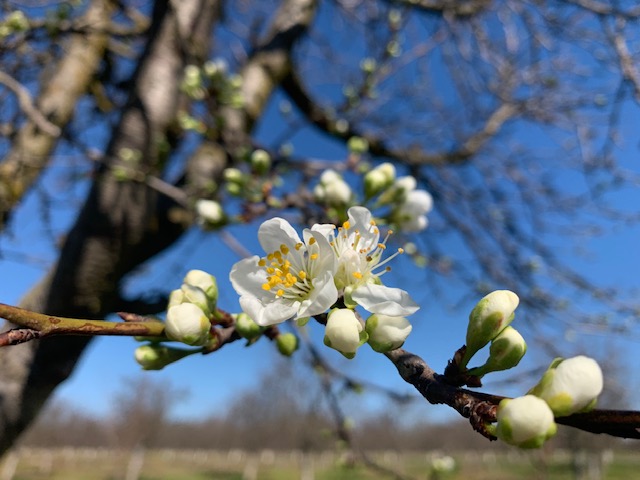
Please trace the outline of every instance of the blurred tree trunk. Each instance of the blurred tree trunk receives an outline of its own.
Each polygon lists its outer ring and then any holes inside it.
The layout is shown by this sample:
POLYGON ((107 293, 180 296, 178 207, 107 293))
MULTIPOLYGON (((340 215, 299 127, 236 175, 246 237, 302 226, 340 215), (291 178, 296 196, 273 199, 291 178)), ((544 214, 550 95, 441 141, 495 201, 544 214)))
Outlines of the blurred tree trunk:
MULTIPOLYGON (((92 188, 75 224, 67 236, 56 265, 25 297, 21 303, 24 308, 56 315, 84 318, 101 318, 119 308, 119 281, 135 267, 175 241, 183 230, 183 226, 171 222, 166 215, 172 203, 143 182, 119 180, 113 172, 123 161, 120 156, 125 148, 140 153, 140 169, 148 175, 157 175, 160 170, 159 144, 168 140, 168 133, 175 116, 180 98, 179 86, 185 65, 197 60, 202 61, 208 50, 212 27, 218 16, 219 8, 218 0, 184 0, 178 3, 163 0, 155 3, 146 47, 131 81, 131 93, 118 125, 114 129, 104 160, 97 170, 92 188)), ((33 342, 0 352, 0 452, 5 452, 38 412, 55 387, 70 375, 79 357, 90 339, 77 337, 33 342)))

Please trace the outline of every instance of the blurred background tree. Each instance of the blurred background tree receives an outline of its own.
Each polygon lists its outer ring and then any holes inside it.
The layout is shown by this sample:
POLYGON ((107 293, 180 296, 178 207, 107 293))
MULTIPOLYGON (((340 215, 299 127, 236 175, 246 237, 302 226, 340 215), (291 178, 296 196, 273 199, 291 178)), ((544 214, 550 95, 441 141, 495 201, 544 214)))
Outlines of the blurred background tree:
MULTIPOLYGON (((220 200, 227 218, 215 226, 231 248, 243 252, 224 224, 245 223, 284 213, 300 222, 337 221, 337 210, 314 200, 315 178, 327 167, 335 168, 353 183, 370 162, 391 161, 433 195, 436 206, 428 232, 415 238, 414 261, 424 268, 423 287, 437 293, 458 281, 472 299, 499 287, 516 291, 534 322, 528 326, 538 342, 552 352, 558 344, 549 337, 578 327, 625 333, 634 332, 639 308, 632 291, 584 274, 567 260, 567 253, 581 246, 585 236, 638 220, 632 193, 639 179, 619 149, 623 139, 637 134, 629 125, 640 98, 638 23, 640 8, 632 1, 573 0, 540 2, 470 0, 322 1, 304 0, 260 1, 184 0, 151 2, 95 0, 83 2, 3 1, 0 25, 0 199, 1 261, 29 261, 31 241, 44 238, 59 249, 57 259, 21 301, 22 307, 55 315, 99 319, 120 310, 146 314, 164 310, 167 291, 148 294, 141 271, 178 243, 194 226, 198 199, 220 200), (31 197, 38 201, 36 227, 20 218, 34 213, 19 206, 31 197), (249 159, 257 148, 266 150, 273 160, 264 168, 249 159), (134 296, 128 289, 133 277, 144 295, 134 296), (308 138, 325 139, 322 152, 308 138), (9 237, 18 249, 6 248, 9 237), (239 178, 230 166, 245 173, 239 178)), ((90 339, 68 338, 31 343, 0 351, 0 451, 5 451, 32 420, 57 385, 68 377, 90 339)), ((229 272, 210 272, 223 279, 229 272)))

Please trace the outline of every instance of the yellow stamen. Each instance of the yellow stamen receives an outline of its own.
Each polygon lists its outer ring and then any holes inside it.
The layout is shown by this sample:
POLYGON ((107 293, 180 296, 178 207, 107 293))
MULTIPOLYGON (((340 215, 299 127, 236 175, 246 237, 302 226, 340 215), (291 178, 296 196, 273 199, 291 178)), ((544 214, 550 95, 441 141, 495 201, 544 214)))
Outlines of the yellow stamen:
POLYGON ((298 275, 303 281, 306 277, 306 272, 302 270, 298 272, 298 275))
POLYGON ((262 289, 268 291, 272 288, 271 287, 269 283, 266 283, 262 285, 262 289))
POLYGON ((296 242, 295 248, 297 251, 301 250, 299 249, 304 245, 300 242, 298 242, 297 244, 296 242))
POLYGON ((284 290, 280 289, 276 292, 276 296, 280 297, 284 295, 284 290))
POLYGON ((377 244, 378 248, 383 249, 383 250, 386 249, 386 245, 383 243, 379 243, 377 244))
POLYGON ((289 253, 289 249, 286 245, 282 244, 280 247, 280 252, 281 250, 282 254, 286 254, 285 255, 289 253))
POLYGON ((402 254, 404 253, 404 249, 402 248, 398 248, 398 253, 402 254))
POLYGON ((266 265, 266 261, 264 258, 259 260, 258 265, 261 267, 265 267, 266 265))
POLYGON ((310 257, 311 260, 314 260, 318 258, 318 253, 313 253, 315 254, 311 254, 310 257))
POLYGON ((310 237, 309 244, 310 245, 312 245, 316 243, 316 239, 312 237, 311 239, 310 237))
POLYGON ((352 275, 357 279, 362 279, 363 277, 362 273, 358 272, 353 272, 352 275))
POLYGON ((348 230, 350 227, 350 223, 349 221, 345 221, 343 224, 343 228, 348 230))

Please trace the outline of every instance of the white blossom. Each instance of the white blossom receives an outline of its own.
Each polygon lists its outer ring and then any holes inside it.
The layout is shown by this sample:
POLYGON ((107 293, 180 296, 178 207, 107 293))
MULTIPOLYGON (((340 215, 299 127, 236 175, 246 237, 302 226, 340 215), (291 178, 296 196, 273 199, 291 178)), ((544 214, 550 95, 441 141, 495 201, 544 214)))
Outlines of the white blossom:
POLYGON ((529 393, 538 396, 547 402, 556 416, 565 416, 592 408, 603 388, 603 377, 602 372, 597 362, 591 358, 584 356, 578 356, 568 359, 556 359, 551 365, 538 384, 529 393))
POLYGON ((311 230, 305 229, 302 241, 294 228, 283 218, 274 218, 264 222, 259 228, 258 235, 260 243, 267 255, 261 258, 256 256, 242 260, 234 265, 230 274, 231 283, 240 297, 240 306, 259 326, 267 326, 283 322, 288 319, 312 316, 325 312, 336 302, 338 295, 333 279, 336 268, 336 258, 323 231, 327 226, 316 225, 311 230))
POLYGON ((335 277, 336 287, 344 292, 346 302, 352 301, 361 306, 370 312, 393 316, 405 316, 416 312, 420 308, 404 290, 384 286, 380 280, 380 276, 391 269, 386 264, 395 256, 402 253, 402 249, 384 259, 387 237, 381 243, 379 229, 373 220, 370 211, 363 207, 353 207, 348 210, 348 220, 338 229, 337 233, 333 230, 325 230, 328 234, 328 238, 338 260, 338 267, 335 277))
POLYGON ((428 225, 428 221, 426 214, 432 210, 433 202, 431 195, 426 190, 412 190, 407 193, 405 200, 400 206, 398 210, 398 225, 401 230, 405 232, 418 232, 424 230, 428 225))

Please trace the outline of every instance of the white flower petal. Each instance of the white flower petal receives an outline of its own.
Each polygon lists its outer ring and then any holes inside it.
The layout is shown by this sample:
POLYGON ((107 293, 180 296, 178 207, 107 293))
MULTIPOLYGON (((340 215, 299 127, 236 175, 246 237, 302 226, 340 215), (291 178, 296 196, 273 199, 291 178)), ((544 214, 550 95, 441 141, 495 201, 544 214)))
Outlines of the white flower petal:
POLYGON ((332 273, 327 271, 322 277, 313 279, 312 283, 314 287, 308 299, 304 300, 296 317, 305 317, 317 315, 326 311, 335 303, 338 297, 338 292, 333 281, 333 277, 332 273))
POLYGON ((287 303, 281 299, 276 299, 269 303, 264 303, 254 296, 248 295, 240 297, 240 304, 244 312, 248 314, 259 326, 268 326, 281 323, 295 316, 299 306, 299 302, 287 303))
POLYGON ((352 294, 352 298, 361 306, 370 312, 393 316, 406 316, 415 313, 420 307, 412 300, 407 292, 401 289, 388 287, 375 284, 365 284, 357 287, 352 294))
POLYGON ((238 261, 232 268, 230 275, 230 280, 234 288, 239 295, 252 295, 262 298, 266 293, 261 286, 267 281, 267 276, 265 270, 258 266, 259 256, 254 256, 238 261))
POLYGON ((262 247, 267 254, 280 250, 281 245, 285 245, 289 249, 295 248, 295 245, 301 242, 299 235, 291 225, 286 220, 276 217, 262 223, 258 231, 258 238, 262 247))

